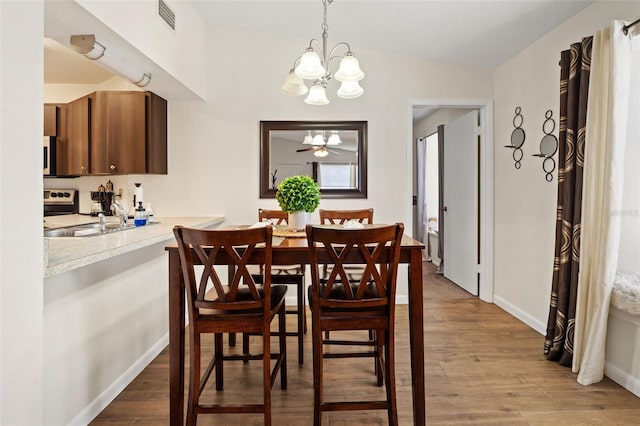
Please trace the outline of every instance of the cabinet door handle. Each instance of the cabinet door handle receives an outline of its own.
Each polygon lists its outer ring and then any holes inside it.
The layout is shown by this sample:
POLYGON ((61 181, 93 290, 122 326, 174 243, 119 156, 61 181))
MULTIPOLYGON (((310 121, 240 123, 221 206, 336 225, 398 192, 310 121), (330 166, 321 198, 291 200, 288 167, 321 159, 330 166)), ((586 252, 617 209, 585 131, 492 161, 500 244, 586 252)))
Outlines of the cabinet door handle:
POLYGON ((114 171, 116 170, 116 166, 112 164, 111 166, 110 164, 110 168, 113 172, 114 171))
POLYGON ((81 166, 81 170, 82 172, 86 172, 87 171, 87 167, 85 166, 81 166))

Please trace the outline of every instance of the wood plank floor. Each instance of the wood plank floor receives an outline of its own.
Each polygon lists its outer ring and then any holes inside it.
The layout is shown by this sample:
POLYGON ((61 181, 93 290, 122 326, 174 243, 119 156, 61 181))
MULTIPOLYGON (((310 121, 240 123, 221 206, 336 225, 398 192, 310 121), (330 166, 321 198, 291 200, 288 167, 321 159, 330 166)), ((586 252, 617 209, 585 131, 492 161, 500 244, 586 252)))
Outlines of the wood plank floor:
MULTIPOLYGON (((543 337, 499 308, 471 296, 434 272, 432 264, 425 264, 425 346, 427 423, 434 425, 640 425, 640 399, 608 379, 598 384, 586 387, 579 385, 570 370, 545 359, 543 353, 543 337)), ((168 423, 168 353, 166 349, 94 420, 93 425, 156 425, 168 423)), ((305 345, 305 362, 303 366, 297 365, 297 351, 294 338, 288 339, 289 387, 283 392, 276 383, 272 395, 274 425, 312 425, 312 406, 311 335, 307 333, 305 345)), ((375 387, 372 360, 325 360, 326 391, 337 400, 352 398, 383 398, 383 388, 375 387)), ((261 402, 261 367, 254 362, 247 365, 232 363, 225 370, 225 389, 222 393, 207 392, 205 396, 209 401, 261 402)), ((400 425, 412 425, 407 319, 407 306, 397 308, 396 373, 400 425)), ((339 413, 324 413, 323 425, 387 425, 385 412, 339 413)), ((198 425, 262 425, 262 415, 199 415, 198 425)), ((287 324, 290 330, 295 328, 293 317, 287 324)))

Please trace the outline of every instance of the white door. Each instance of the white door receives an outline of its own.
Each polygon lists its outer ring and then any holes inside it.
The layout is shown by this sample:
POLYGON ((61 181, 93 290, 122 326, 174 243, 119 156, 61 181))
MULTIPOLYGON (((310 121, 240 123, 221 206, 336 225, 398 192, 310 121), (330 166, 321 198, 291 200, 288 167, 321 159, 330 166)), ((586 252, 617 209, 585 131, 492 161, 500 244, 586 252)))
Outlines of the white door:
POLYGON ((478 180, 478 110, 467 113, 444 126, 444 138, 443 196, 444 224, 444 276, 473 295, 478 295, 478 195, 479 191, 478 180))

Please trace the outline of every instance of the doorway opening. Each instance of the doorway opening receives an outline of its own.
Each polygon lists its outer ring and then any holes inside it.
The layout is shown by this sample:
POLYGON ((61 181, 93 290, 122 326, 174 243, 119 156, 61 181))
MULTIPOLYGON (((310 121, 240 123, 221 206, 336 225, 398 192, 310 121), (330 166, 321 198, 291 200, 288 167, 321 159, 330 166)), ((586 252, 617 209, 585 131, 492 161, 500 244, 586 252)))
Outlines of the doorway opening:
MULTIPOLYGON (((446 219, 441 223, 431 215, 422 213, 428 211, 433 213, 433 206, 418 208, 418 202, 424 203, 424 194, 418 194, 418 179, 425 179, 425 171, 418 168, 418 157, 425 154, 422 150, 419 154, 417 146, 419 139, 430 136, 437 131, 438 125, 452 123, 471 111, 477 111, 476 116, 479 124, 474 142, 473 150, 477 149, 477 155, 473 156, 478 163, 473 165, 477 172, 476 182, 470 195, 474 198, 477 224, 474 229, 477 234, 473 240, 473 288, 471 292, 476 294, 484 301, 493 302, 493 125, 493 106, 491 100, 411 100, 408 106, 408 159, 409 165, 407 178, 414 192, 408 210, 411 214, 407 221, 413 225, 413 235, 419 236, 425 244, 432 242, 443 232, 442 225, 447 223, 446 219), (432 231, 440 227, 438 234, 432 231)), ((459 170, 455 170, 457 162, 447 168, 457 176, 459 170)), ((437 254, 437 247, 431 244, 431 257, 437 254)), ((448 209, 441 198, 437 208, 448 209)), ((460 219, 462 224, 469 222, 468 217, 460 219)), ((449 188, 449 194, 455 194, 458 190, 454 189, 449 188)), ((457 255, 448 254, 457 261, 457 255)), ((463 197, 457 197, 463 199, 469 198, 469 194, 463 197)), ((447 233, 442 238, 448 240, 447 233)), ((466 158, 460 153, 460 159, 466 158)), ((449 153, 450 161, 453 156, 449 153)), ((429 197, 433 205, 433 198, 429 197)), ((450 210, 446 214, 453 214, 450 210)))

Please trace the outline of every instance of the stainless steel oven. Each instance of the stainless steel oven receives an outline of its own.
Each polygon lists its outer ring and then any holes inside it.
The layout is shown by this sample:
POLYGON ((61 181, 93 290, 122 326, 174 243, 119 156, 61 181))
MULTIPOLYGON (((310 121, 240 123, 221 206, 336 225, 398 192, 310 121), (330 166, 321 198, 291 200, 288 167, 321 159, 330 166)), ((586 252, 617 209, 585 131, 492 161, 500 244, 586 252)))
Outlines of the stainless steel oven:
POLYGON ((56 155, 56 138, 53 136, 44 136, 43 141, 43 176, 56 176, 56 166, 57 162, 56 155))
POLYGON ((78 213, 79 211, 79 200, 78 191, 74 189, 45 189, 43 194, 44 210, 44 216, 62 215, 78 213))

